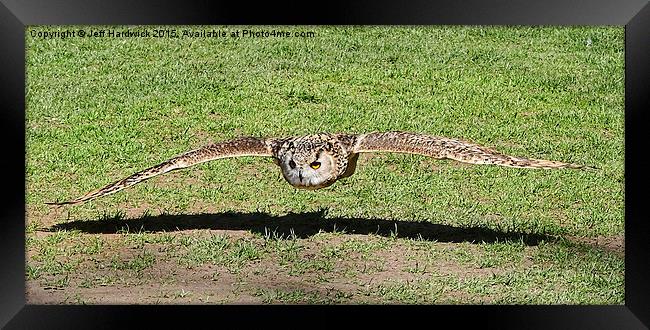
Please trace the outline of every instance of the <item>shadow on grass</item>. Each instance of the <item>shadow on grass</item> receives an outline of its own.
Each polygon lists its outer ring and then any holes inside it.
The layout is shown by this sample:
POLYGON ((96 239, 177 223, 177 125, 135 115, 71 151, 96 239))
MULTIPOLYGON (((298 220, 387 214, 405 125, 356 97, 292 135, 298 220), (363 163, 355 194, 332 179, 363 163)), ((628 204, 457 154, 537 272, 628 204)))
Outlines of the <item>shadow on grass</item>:
POLYGON ((134 219, 125 219, 120 216, 94 221, 79 220, 55 225, 47 230, 74 230, 94 234, 110 234, 122 232, 127 229, 131 232, 168 232, 197 229, 230 230, 244 230, 262 234, 273 232, 282 237, 293 235, 299 238, 306 238, 321 232, 340 232, 364 235, 373 234, 388 237, 419 239, 428 241, 486 243, 510 241, 520 241, 529 246, 537 245, 542 241, 554 241, 554 237, 541 234, 529 234, 513 232, 503 232, 481 227, 460 228, 448 225, 398 220, 354 218, 325 218, 325 211, 304 213, 292 213, 282 216, 275 216, 264 213, 237 213, 233 212, 212 214, 142 216, 134 219))

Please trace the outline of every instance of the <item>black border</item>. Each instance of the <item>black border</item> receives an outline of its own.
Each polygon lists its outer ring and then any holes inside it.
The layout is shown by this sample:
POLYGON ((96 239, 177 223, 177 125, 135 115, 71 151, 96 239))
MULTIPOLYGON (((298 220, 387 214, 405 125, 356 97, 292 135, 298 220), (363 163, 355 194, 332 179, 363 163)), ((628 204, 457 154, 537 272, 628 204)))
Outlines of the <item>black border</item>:
POLYGON ((2 228, 0 235, 2 274, 0 281, 0 325, 9 328, 110 328, 136 326, 140 320, 150 327, 158 324, 187 326, 201 320, 212 326, 228 326, 227 321, 237 321, 237 327, 255 322, 310 326, 299 321, 305 317, 313 317, 316 325, 341 325, 356 321, 367 326, 374 322, 396 323, 452 324, 455 328, 471 325, 490 328, 634 329, 647 328, 650 323, 650 273, 645 266, 650 265, 650 224, 643 216, 642 208, 645 197, 648 165, 639 151, 649 136, 641 125, 650 122, 647 113, 650 103, 650 83, 647 72, 650 55, 650 7, 645 0, 598 0, 594 1, 538 0, 461 0, 396 2, 374 1, 306 3, 269 2, 263 5, 243 2, 177 1, 111 1, 91 0, 40 1, 0 0, 0 100, 3 108, 0 124, 0 142, 3 146, 3 172, 2 187, 6 194, 1 200, 2 228), (24 243, 25 187, 24 177, 13 173, 25 173, 25 29, 27 25, 50 25, 82 24, 373 24, 408 25, 415 24, 438 25, 448 24, 479 25, 625 25, 626 46, 625 63, 625 132, 626 260, 625 306, 429 306, 425 307, 381 306, 343 308, 339 306, 303 306, 299 307, 255 306, 55 306, 25 305, 24 243))

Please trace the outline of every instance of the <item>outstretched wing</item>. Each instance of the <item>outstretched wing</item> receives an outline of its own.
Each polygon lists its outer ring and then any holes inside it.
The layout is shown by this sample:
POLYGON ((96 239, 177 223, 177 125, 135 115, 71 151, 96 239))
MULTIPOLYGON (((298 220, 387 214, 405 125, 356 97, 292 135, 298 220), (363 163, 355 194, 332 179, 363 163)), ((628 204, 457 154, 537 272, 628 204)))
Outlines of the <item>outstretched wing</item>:
POLYGON ((99 197, 111 194, 151 178, 171 171, 188 167, 205 162, 223 158, 245 156, 273 156, 273 151, 275 140, 271 139, 261 139, 250 137, 247 137, 213 144, 194 150, 185 153, 170 159, 162 163, 146 169, 94 191, 92 191, 80 197, 70 201, 47 203, 56 205, 71 204, 76 204, 91 200, 99 197))
POLYGON ((358 135, 353 148, 353 152, 392 152, 417 154, 440 159, 450 159, 466 163, 477 164, 492 164, 502 166, 521 168, 542 168, 546 169, 559 168, 591 168, 576 164, 545 160, 523 158, 506 155, 486 147, 456 139, 405 132, 387 132, 385 133, 371 133, 358 135))

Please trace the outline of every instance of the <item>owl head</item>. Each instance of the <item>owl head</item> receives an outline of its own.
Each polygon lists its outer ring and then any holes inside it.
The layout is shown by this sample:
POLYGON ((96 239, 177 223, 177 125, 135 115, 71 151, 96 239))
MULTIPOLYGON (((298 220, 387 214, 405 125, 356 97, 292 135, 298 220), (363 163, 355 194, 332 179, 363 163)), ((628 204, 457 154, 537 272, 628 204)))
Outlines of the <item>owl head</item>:
POLYGON ((307 140, 302 141, 295 141, 282 152, 277 160, 279 166, 286 181, 296 188, 307 189, 317 189, 329 186, 335 182, 337 178, 337 165, 331 147, 325 143, 320 143, 307 140))

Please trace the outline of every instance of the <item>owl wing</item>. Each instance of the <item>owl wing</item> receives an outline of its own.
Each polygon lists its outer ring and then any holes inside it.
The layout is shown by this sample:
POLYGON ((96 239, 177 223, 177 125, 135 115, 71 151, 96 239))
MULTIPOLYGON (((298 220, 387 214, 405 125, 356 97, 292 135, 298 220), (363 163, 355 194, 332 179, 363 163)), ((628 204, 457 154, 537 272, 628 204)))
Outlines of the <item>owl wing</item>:
POLYGON ((158 175, 166 173, 175 170, 189 167, 198 164, 209 161, 223 158, 245 156, 273 156, 275 147, 277 141, 273 139, 262 139, 251 137, 246 137, 228 141, 221 142, 205 146, 201 148, 184 153, 159 164, 136 173, 97 190, 92 191, 82 196, 70 201, 45 203, 55 205, 72 204, 76 204, 88 201, 96 198, 114 193, 158 175))
POLYGON ((506 155, 486 147, 456 139, 432 136, 423 134, 404 132, 387 132, 383 133, 371 133, 358 135, 352 149, 353 153, 370 152, 391 152, 417 154, 440 159, 450 159, 465 163, 478 164, 492 164, 501 166, 521 168, 542 168, 546 169, 557 168, 594 168, 576 164, 554 161, 524 158, 506 155))

